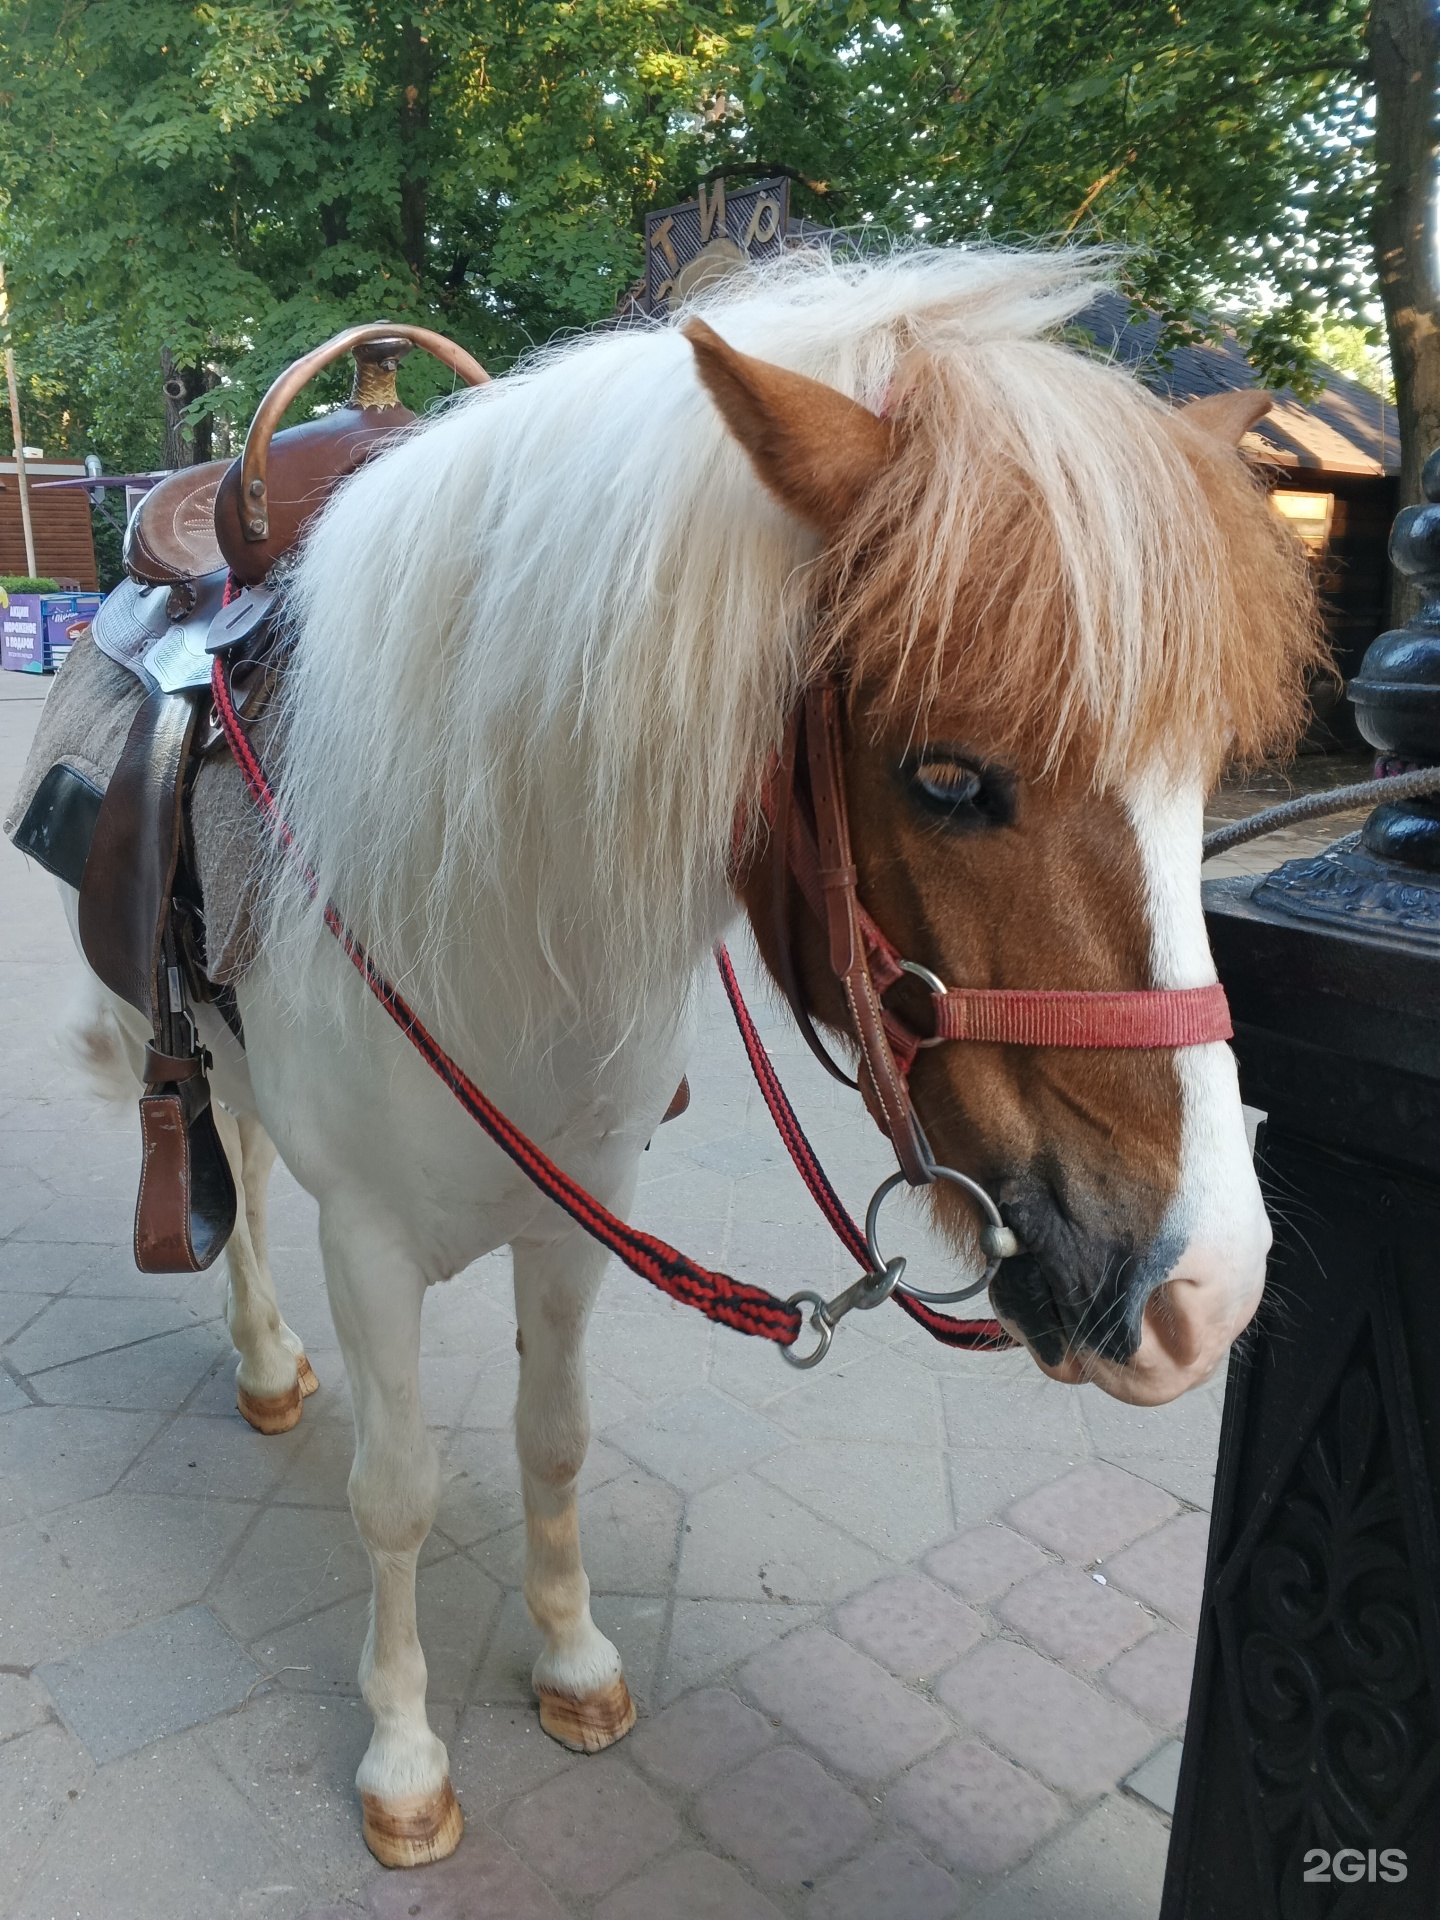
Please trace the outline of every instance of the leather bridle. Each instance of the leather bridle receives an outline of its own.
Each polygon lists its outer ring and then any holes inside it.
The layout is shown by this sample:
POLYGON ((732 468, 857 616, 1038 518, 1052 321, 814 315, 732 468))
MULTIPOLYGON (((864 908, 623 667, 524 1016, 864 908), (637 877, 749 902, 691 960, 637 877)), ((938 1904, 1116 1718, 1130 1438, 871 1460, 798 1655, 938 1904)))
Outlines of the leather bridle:
MULTIPOLYGON (((949 988, 932 970, 904 957, 860 902, 845 791, 841 686, 831 675, 810 684, 793 711, 761 806, 773 834, 772 889, 773 934, 780 982, 805 1041, 831 1075, 860 1092, 872 1116, 889 1139, 905 1180, 915 1187, 953 1178, 974 1191, 975 1182, 937 1164, 913 1105, 908 1077, 920 1049, 959 1040, 1040 1047, 1169 1049, 1231 1039, 1232 1029, 1225 992, 1218 983, 1193 988, 1092 991, 949 988), (842 990, 860 1069, 853 1078, 835 1060, 816 1030, 795 966, 792 880, 827 936, 829 965, 842 990), (906 974, 919 979, 932 993, 933 1031, 922 1035, 881 997, 906 974)), ((1019 1247, 990 1203, 982 1244, 994 1264, 1019 1247)))

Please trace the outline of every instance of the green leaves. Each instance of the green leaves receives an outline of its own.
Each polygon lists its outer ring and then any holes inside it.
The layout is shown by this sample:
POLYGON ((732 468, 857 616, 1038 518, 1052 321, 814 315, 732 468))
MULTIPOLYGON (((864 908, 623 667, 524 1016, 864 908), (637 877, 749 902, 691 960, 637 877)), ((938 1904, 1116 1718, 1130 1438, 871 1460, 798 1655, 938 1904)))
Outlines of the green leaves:
MULTIPOLYGON (((438 326, 497 368, 554 332, 601 320, 639 271, 644 210, 692 195, 696 179, 727 160, 786 164, 824 189, 795 188, 796 210, 815 220, 947 240, 1094 237, 1127 245, 1130 289, 1169 315, 1172 339, 1221 302, 1254 310, 1253 343, 1271 368, 1300 364, 1316 313, 1357 314, 1368 292, 1362 237, 1370 181, 1360 0, 689 0, 87 0, 0 0, 0 245, 7 261, 31 435, 54 451, 96 446, 115 467, 159 460, 161 347, 212 382, 190 411, 238 432, 268 381, 287 360, 346 322, 388 316, 438 326)), ((420 394, 438 381, 412 358, 404 379, 420 394)))

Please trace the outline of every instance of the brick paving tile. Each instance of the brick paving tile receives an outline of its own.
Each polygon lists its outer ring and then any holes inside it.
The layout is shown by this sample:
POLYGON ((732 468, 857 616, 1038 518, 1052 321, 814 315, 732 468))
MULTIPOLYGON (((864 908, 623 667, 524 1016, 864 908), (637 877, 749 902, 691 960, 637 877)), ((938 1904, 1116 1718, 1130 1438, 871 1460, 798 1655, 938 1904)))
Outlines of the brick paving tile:
POLYGON ((785 1746, 763 1754, 743 1768, 707 1789, 696 1804, 695 1818, 708 1839, 770 1884, 793 1886, 818 1876, 872 1837, 874 1821, 865 1804, 830 1778, 813 1758, 796 1747, 785 1746))
POLYGON ((1124 1547, 1178 1512, 1178 1502, 1153 1485, 1100 1461, 1082 1466, 1013 1503, 1005 1517, 1009 1525, 1069 1559, 1084 1564, 1124 1547))
MULTIPOLYGON (((1149 1809, 1119 1796, 1109 1796, 1077 1823, 1066 1828, 965 1916, 967 1920, 1155 1920, 1164 1876, 1168 1836, 1164 1823, 1149 1809)), ((1249 1914, 1233 1916, 1233 1920, 1252 1920, 1249 1914)))
POLYGON ((997 1606, 999 1616, 1039 1650, 1054 1659, 1089 1672, 1099 1668, 1141 1639, 1151 1629, 1152 1621, 1139 1605, 1107 1585, 1102 1587, 1086 1572, 1071 1565, 1051 1566, 1016 1586, 997 1606))
POLYGON ((1026 1575, 1048 1565, 1044 1555, 1031 1542, 1001 1525, 982 1525, 969 1530, 932 1551, 923 1563, 928 1573, 967 1600, 979 1603, 1002 1593, 1026 1575))
POLYGON ((982 1623, 973 1610, 916 1573, 905 1573, 883 1582, 842 1606, 837 1617, 840 1630, 845 1639, 904 1679, 917 1679, 939 1670, 980 1640, 982 1623))
POLYGON ((838 1771, 860 1781, 882 1780, 936 1746, 949 1730, 939 1712, 845 1642, 828 1633, 816 1631, 793 1636, 753 1658, 740 1672, 739 1683, 769 1714, 779 1716, 793 1732, 838 1771))
POLYGON ((596 1910, 596 1920, 783 1920, 778 1908, 743 1879, 732 1865, 698 1850, 675 1855, 646 1871, 640 1878, 610 1894, 596 1910))
POLYGON ((492 1920, 564 1920, 563 1911, 549 1889, 489 1825, 471 1818, 458 1851, 441 1863, 413 1870, 381 1872, 366 1884, 364 1913, 371 1920, 492 1920))
POLYGON ((1209 1527, 1207 1514, 1185 1514, 1106 1563, 1104 1570, 1111 1582, 1194 1633, 1198 1628, 1209 1527))
POLYGON ((1177 1726, 1187 1714, 1195 1655, 1195 1641, 1191 1636, 1160 1628, 1112 1664, 1103 1675, 1105 1686, 1155 1724, 1166 1727, 1177 1726))
POLYGON ((953 1867, 987 1875, 1010 1868, 1064 1819, 1064 1805, 1039 1782, 974 1740, 955 1740, 906 1775, 889 1796, 888 1810, 912 1829, 953 1867))
POLYGON ((747 1760, 775 1738, 769 1722, 727 1690, 706 1688, 687 1696, 659 1716, 640 1725, 627 1742, 628 1757, 661 1785, 692 1793, 747 1760))
POLYGON ((961 1893, 951 1876, 906 1842, 890 1840, 879 1844, 839 1870, 811 1895, 804 1909, 807 1920, 879 1920, 882 1915, 895 1920, 950 1920, 961 1893))
POLYGON ((1109 1788, 1153 1747, 1156 1735, 1132 1713, 1026 1647, 994 1639, 973 1650, 943 1677, 938 1691, 944 1704, 1000 1749, 1056 1787, 1081 1799, 1109 1788))
POLYGON ((520 1798, 509 1807, 501 1823, 505 1836, 555 1887, 580 1898, 605 1893, 677 1843, 681 1833, 672 1813, 616 1754, 588 1760, 520 1798))

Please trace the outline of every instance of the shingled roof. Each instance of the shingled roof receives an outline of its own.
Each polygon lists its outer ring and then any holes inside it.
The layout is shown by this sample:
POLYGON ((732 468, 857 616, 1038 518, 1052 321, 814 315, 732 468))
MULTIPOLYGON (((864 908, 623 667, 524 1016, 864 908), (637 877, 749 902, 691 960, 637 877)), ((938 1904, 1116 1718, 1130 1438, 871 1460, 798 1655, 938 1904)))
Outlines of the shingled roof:
MULTIPOLYGON (((1314 399, 1302 402, 1289 388, 1276 391, 1274 408, 1241 443, 1246 452, 1275 466, 1299 471, 1380 477, 1399 474, 1399 437, 1396 410, 1374 393, 1339 374, 1327 373, 1324 389, 1314 399)), ((1158 316, 1136 308, 1119 295, 1105 295, 1076 319, 1102 351, 1113 352, 1123 364, 1136 368, 1148 387, 1179 404, 1200 395, 1256 387, 1261 384, 1234 335, 1227 330, 1219 343, 1178 347, 1163 365, 1157 358, 1158 316)))

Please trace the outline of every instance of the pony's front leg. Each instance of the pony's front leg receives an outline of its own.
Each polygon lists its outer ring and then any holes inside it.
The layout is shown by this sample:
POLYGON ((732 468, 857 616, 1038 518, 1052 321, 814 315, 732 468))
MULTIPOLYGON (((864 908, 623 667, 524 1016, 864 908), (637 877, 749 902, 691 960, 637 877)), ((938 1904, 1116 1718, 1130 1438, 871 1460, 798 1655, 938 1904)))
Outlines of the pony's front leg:
POLYGON ((524 1591, 529 1614, 545 1640, 533 1671, 543 1729, 576 1751, 597 1752, 618 1740, 633 1727, 636 1716, 615 1646, 595 1627, 589 1612, 589 1584, 581 1561, 576 1486, 589 1442, 589 1415, 584 1376, 584 1334, 608 1255, 578 1231, 558 1242, 517 1241, 512 1244, 521 1374, 515 1421, 527 1534, 524 1591))
POLYGON ((238 1197, 236 1224, 226 1248, 228 1276, 227 1324, 239 1357, 236 1374, 238 1408, 244 1418, 260 1433, 270 1435, 291 1430, 301 1418, 302 1397, 318 1384, 303 1354, 302 1343, 281 1318, 269 1264, 265 1227, 267 1186, 276 1151, 257 1118, 249 1115, 237 1118, 216 1101, 213 1108, 217 1131, 230 1162, 238 1197))
POLYGON ((425 1703, 427 1668, 417 1634, 415 1587, 417 1559, 439 1503, 439 1458, 423 1422, 419 1386, 420 1323, 426 1276, 397 1233, 347 1195, 321 1207, 321 1242, 333 1318, 345 1362, 354 1408, 356 1451, 348 1485, 352 1513, 372 1563, 373 1584, 371 1621, 360 1663, 360 1685, 376 1724, 357 1774, 366 1844, 384 1866, 420 1866, 451 1854, 461 1839, 463 1818, 449 1781, 447 1749, 429 1728, 425 1703))

